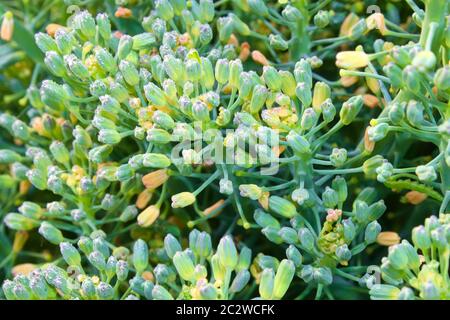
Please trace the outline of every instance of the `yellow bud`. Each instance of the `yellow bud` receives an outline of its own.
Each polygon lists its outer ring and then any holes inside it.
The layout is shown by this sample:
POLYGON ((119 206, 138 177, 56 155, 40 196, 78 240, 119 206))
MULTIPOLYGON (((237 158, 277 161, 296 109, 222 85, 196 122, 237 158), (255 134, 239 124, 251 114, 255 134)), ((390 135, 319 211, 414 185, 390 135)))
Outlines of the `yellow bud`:
POLYGON ((155 221, 158 217, 160 213, 160 208, 154 205, 152 205, 148 207, 138 215, 137 219, 138 225, 145 228, 151 226, 155 221))
POLYGON ((169 177, 166 169, 160 169, 147 174, 146 175, 142 177, 142 182, 147 189, 152 189, 152 190, 157 188, 164 184, 168 179, 169 177))
POLYGON ((343 69, 356 69, 361 68, 367 66, 370 60, 368 55, 365 52, 361 51, 341 51, 343 52, 339 52, 336 56, 336 66, 343 69))
POLYGON ((28 232, 24 231, 17 231, 15 234, 12 251, 14 252, 12 253, 17 253, 21 251, 27 240, 29 236, 28 232))
POLYGON ((269 208, 269 199, 270 193, 268 191, 264 191, 261 196, 258 200, 259 204, 266 210, 270 209, 269 208))
POLYGON ((367 26, 369 30, 378 29, 382 35, 385 35, 388 30, 387 29, 385 23, 385 19, 383 14, 379 13, 374 13, 366 19, 367 26))
POLYGON ((386 231, 384 232, 380 232, 378 236, 377 237, 377 243, 383 246, 391 246, 400 243, 400 237, 396 232, 386 231))
POLYGON ((346 36, 350 35, 350 33, 354 25, 359 22, 359 17, 355 14, 352 11, 345 19, 341 26, 340 31, 340 36, 346 36))

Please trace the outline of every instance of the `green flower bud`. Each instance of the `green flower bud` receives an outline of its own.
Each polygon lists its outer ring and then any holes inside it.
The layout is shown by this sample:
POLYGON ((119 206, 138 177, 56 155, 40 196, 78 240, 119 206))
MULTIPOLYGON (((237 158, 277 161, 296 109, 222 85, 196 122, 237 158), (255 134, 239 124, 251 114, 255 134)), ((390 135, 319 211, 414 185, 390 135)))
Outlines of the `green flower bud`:
POLYGON ((113 129, 103 129, 99 131, 98 136, 98 140, 103 143, 112 145, 120 142, 122 138, 120 134, 120 133, 113 129))
POLYGON ((291 72, 283 70, 279 70, 278 74, 281 80, 281 88, 282 92, 292 98, 296 96, 296 80, 291 72))
POLYGON ((354 41, 358 39, 367 32, 367 26, 366 21, 365 19, 361 19, 351 28, 349 37, 350 39, 350 40, 354 41))
POLYGON ((293 244, 298 243, 298 238, 296 230, 292 228, 288 227, 282 227, 278 232, 279 236, 283 239, 284 242, 292 245, 293 244))
POLYGON ((171 20, 174 16, 174 10, 171 4, 168 0, 159 0, 155 1, 155 7, 157 15, 162 19, 166 21, 167 21, 171 20))
POLYGON ((412 240, 415 246, 421 249, 422 250, 426 250, 430 248, 431 246, 431 242, 430 237, 427 231, 423 225, 413 228, 412 233, 412 240))
POLYGON ((133 46, 133 39, 131 36, 127 35, 122 35, 119 40, 116 55, 119 60, 123 60, 127 58, 127 56, 131 53, 133 46))
POLYGON ((308 130, 314 127, 316 124, 318 120, 318 118, 317 114, 314 110, 313 108, 307 108, 304 112, 301 119, 301 126, 303 130, 308 130))
POLYGON ((157 144, 166 144, 170 142, 171 140, 171 134, 164 130, 162 129, 152 128, 147 131, 147 135, 146 140, 149 142, 157 144))
POLYGON ((194 118, 199 121, 208 121, 210 120, 209 111, 207 106, 203 101, 197 100, 199 101, 195 101, 192 107, 192 113, 194 118))
POLYGON ((450 88, 450 67, 448 66, 444 66, 444 67, 437 70, 434 76, 434 83, 438 89, 444 91, 448 91, 450 88))
POLYGON ((112 300, 114 297, 114 291, 113 287, 109 284, 104 282, 100 282, 97 286, 96 289, 96 293, 99 299, 102 300, 112 300))
POLYGON ((16 152, 11 150, 5 149, 0 149, 0 164, 10 164, 17 161, 21 161, 22 160, 22 156, 16 152))
POLYGON ((195 269, 194 265, 192 261, 187 253, 183 251, 179 251, 174 254, 173 258, 173 262, 176 269, 178 273, 182 279, 188 281, 192 281, 194 277, 195 269))
POLYGON ((417 53, 416 54, 413 59, 412 64, 415 67, 421 72, 425 72, 434 68, 436 64, 436 57, 432 51, 431 51, 424 50, 417 53))
POLYGON ((342 245, 337 247, 335 251, 335 254, 338 260, 338 261, 343 262, 349 261, 351 259, 352 255, 352 254, 347 245, 348 244, 344 244, 342 245))
POLYGON ((323 10, 320 10, 314 17, 313 22, 314 20, 314 25, 318 27, 319 28, 324 28, 329 24, 330 20, 330 16, 328 12, 323 10))
POLYGON ((128 277, 129 268, 127 262, 123 260, 119 260, 116 265, 116 271, 115 271, 118 281, 125 281, 128 277))
POLYGON ((4 223, 10 228, 16 230, 31 230, 39 226, 39 221, 33 219, 17 213, 8 213, 5 217, 4 219, 4 223))
POLYGON ((237 251, 235 245, 231 236, 227 235, 227 236, 222 237, 217 248, 217 254, 221 265, 226 268, 232 270, 235 268, 238 262, 238 256, 237 251))
POLYGON ((186 72, 186 76, 188 80, 193 82, 196 83, 200 80, 201 74, 201 67, 199 62, 195 59, 189 59, 185 62, 186 72))
POLYGON ((298 214, 297 213, 297 212, 294 204, 287 200, 278 196, 270 196, 269 201, 269 208, 274 212, 282 216, 287 218, 291 218, 298 214))
POLYGON ((290 131, 286 138, 286 140, 288 144, 294 151, 295 152, 301 154, 307 154, 311 152, 309 143, 305 138, 294 131, 292 131, 294 130, 290 131))
POLYGON ((163 287, 159 285, 155 285, 152 291, 152 296, 154 300, 174 300, 173 296, 172 296, 168 290, 163 287))
POLYGON ((421 86, 420 81, 420 77, 421 77, 418 71, 415 67, 409 65, 403 69, 402 78, 403 81, 408 89, 412 92, 420 92, 421 86))
POLYGON ((114 74, 116 73, 118 68, 115 60, 113 56, 106 49, 102 48, 99 48, 95 50, 95 57, 98 63, 103 70, 109 73, 114 74))
POLYGON ((371 221, 367 226, 365 230, 364 241, 368 244, 374 243, 376 241, 377 237, 381 230, 381 227, 377 221, 371 221))
POLYGON ((309 229, 305 228, 300 228, 298 232, 298 237, 300 241, 300 243, 306 250, 311 251, 314 247, 315 240, 314 236, 309 229))
POLYGON ((288 22, 297 23, 303 19, 304 19, 303 15, 302 14, 296 7, 289 5, 288 5, 283 9, 282 14, 282 15, 288 22))
POLYGON ((103 13, 99 13, 96 17, 96 19, 99 35, 106 41, 108 41, 111 37, 111 25, 107 14, 103 13))
POLYGON ((42 236, 48 241, 53 244, 57 245, 64 241, 64 238, 60 230, 55 227, 50 223, 45 221, 40 224, 39 230, 38 230, 40 235, 42 236))
POLYGON ((256 223, 263 228, 268 227, 272 227, 276 229, 280 229, 280 225, 277 219, 276 219, 272 216, 259 209, 254 212, 254 218, 256 223))
POLYGON ((171 234, 168 234, 164 239, 164 248, 168 256, 172 259, 176 252, 178 252, 182 250, 181 246, 177 239, 171 234))
POLYGON ((65 102, 69 100, 69 96, 62 86, 50 80, 44 80, 41 85, 40 92, 41 98, 43 103, 51 108, 58 110, 62 110, 65 106, 65 102))
POLYGON ((276 50, 284 51, 288 50, 289 45, 287 41, 283 39, 283 37, 282 36, 278 34, 274 35, 275 34, 270 34, 269 37, 269 42, 270 46, 274 48, 276 50))
POLYGON ((257 15, 257 16, 264 17, 268 17, 269 15, 269 11, 265 3, 265 1, 261 0, 249 0, 247 1, 251 11, 257 15))
POLYGON ((138 50, 146 49, 155 45, 156 41, 154 34, 150 33, 146 32, 148 33, 143 33, 135 35, 133 38, 132 45, 132 49, 135 50, 140 51, 138 50))
POLYGON ((423 112, 424 112, 424 108, 423 104, 414 100, 410 100, 408 104, 406 110, 406 116, 407 120, 411 123, 412 126, 419 126, 423 123, 424 119, 423 112))
POLYGON ((256 185, 254 184, 243 184, 239 186, 240 194, 243 197, 249 198, 253 200, 258 200, 262 195, 262 189, 256 185))
POLYGON ((64 143, 63 143, 59 141, 55 141, 50 145, 49 149, 56 161, 64 165, 68 166, 70 159, 70 154, 64 143))
POLYGON ((269 226, 262 229, 261 232, 268 240, 278 245, 283 243, 284 241, 282 237, 280 236, 279 232, 279 228, 276 228, 269 226))
POLYGON ((281 80, 276 69, 274 67, 268 66, 264 66, 263 69, 263 75, 262 73, 265 82, 269 88, 273 91, 279 91, 281 87, 281 80))
POLYGON ((167 103, 164 93, 159 87, 154 84, 154 83, 151 82, 144 86, 144 92, 147 99, 152 103, 158 106, 165 106, 167 103))
POLYGON ((88 39, 92 39, 95 37, 96 31, 96 26, 95 21, 91 14, 87 11, 82 11, 78 13, 77 13, 74 19, 74 27, 78 30, 88 39))
POLYGON ((47 178, 45 173, 38 169, 32 169, 28 171, 27 170, 26 176, 33 186, 40 190, 45 190, 47 187, 47 178))
POLYGON ((349 125, 352 121, 353 122, 357 115, 361 109, 363 104, 363 101, 362 96, 356 96, 352 97, 343 104, 342 107, 340 111, 340 118, 341 122, 345 125, 349 125))
POLYGON ((290 245, 286 250, 286 255, 288 259, 294 263, 295 267, 298 267, 302 265, 303 258, 300 252, 294 245, 290 245))
POLYGON ((135 86, 139 84, 139 73, 135 66, 130 62, 126 60, 122 60, 119 64, 119 69, 125 80, 130 86, 135 86))
POLYGON ((252 253, 251 249, 247 248, 249 247, 244 246, 240 251, 238 263, 236 269, 238 271, 245 270, 249 268, 251 263, 252 253))
POLYGON ((389 124, 385 123, 380 123, 376 125, 372 127, 372 126, 368 128, 368 136, 370 141, 376 142, 381 140, 385 138, 389 131, 389 124))
POLYGON ((35 35, 35 40, 36 44, 42 52, 46 53, 48 51, 53 51, 58 52, 58 48, 55 41, 54 41, 52 37, 45 33, 40 32, 35 35))
POLYGON ((65 66, 64 61, 60 55, 54 51, 47 51, 45 55, 45 59, 44 61, 51 73, 58 77, 62 77, 65 76, 67 71, 65 66))
POLYGON ((240 81, 240 77, 243 71, 243 68, 241 60, 238 59, 230 61, 229 66, 229 85, 234 88, 238 88, 239 86, 240 81))
POLYGON ((300 100, 304 107, 308 107, 311 105, 312 101, 311 87, 310 87, 304 82, 299 82, 296 87, 296 94, 299 100, 300 100))
POLYGON ((392 300, 397 299, 398 296, 400 291, 401 290, 396 287, 391 285, 380 284, 376 284, 371 287, 369 293, 372 300, 392 300))
POLYGON ((293 262, 289 260, 285 259, 281 261, 281 262, 277 270, 274 281, 273 292, 273 299, 280 299, 284 296, 290 285, 292 281, 293 277, 295 273, 295 266, 293 262))
POLYGON ((77 58, 74 54, 71 54, 64 56, 64 61, 66 65, 73 75, 75 75, 78 79, 83 80, 85 80, 89 78, 89 71, 85 65, 83 64, 81 60, 77 58))
POLYGON ((67 242, 61 242, 59 245, 61 253, 64 259, 69 266, 80 266, 81 264, 81 257, 77 249, 71 244, 67 242))
POLYGON ((437 175, 434 167, 433 166, 421 165, 419 167, 418 165, 415 172, 418 177, 420 181, 430 182, 433 181, 437 179, 437 175))
POLYGON ((140 274, 147 268, 148 264, 148 247, 146 243, 142 240, 138 239, 135 243, 133 247, 133 264, 135 268, 137 273, 140 274))
POLYGON ((215 82, 214 73, 213 67, 211 62, 208 58, 202 57, 201 58, 201 75, 200 82, 207 90, 211 90, 213 87, 215 82))
POLYGON ((343 233, 345 241, 349 243, 353 240, 356 234, 356 228, 351 219, 349 218, 350 219, 346 219, 342 220, 343 229, 343 233))
POLYGON ((248 283, 250 279, 250 272, 247 270, 240 270, 236 275, 232 283, 231 284, 229 291, 231 293, 236 293, 242 291, 244 288, 248 283))
POLYGON ((152 153, 148 153, 143 156, 142 162, 143 166, 147 167, 156 168, 165 168, 170 167, 171 163, 170 159, 166 156, 162 154, 152 153))
POLYGON ((370 158, 363 163, 363 170, 364 174, 368 176, 372 176, 376 174, 376 169, 382 165, 383 165, 384 161, 383 157, 379 155, 377 155, 370 158))
POLYGON ((215 77, 218 83, 221 84, 226 84, 229 79, 229 64, 228 60, 224 59, 220 59, 216 62, 215 69, 215 77))
POLYGON ((393 87, 398 88, 402 87, 403 83, 403 80, 402 69, 392 62, 391 62, 387 64, 387 65, 383 67, 383 70, 388 78, 389 78, 393 87))
POLYGON ((324 192, 322 194, 322 200, 325 207, 326 208, 332 209, 336 207, 339 201, 338 194, 335 190, 329 187, 326 187, 324 192))

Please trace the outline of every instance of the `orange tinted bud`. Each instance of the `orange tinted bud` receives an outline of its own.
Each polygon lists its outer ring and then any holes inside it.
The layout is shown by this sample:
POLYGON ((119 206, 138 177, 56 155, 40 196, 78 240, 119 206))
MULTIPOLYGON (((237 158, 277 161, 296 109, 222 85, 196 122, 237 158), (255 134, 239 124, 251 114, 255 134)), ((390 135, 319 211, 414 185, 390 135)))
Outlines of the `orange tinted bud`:
POLYGON ((387 29, 385 23, 385 19, 383 14, 379 13, 374 13, 366 19, 367 26, 369 30, 378 29, 382 35, 385 35, 388 30, 387 29))
POLYGON ((142 182, 147 189, 155 189, 159 187, 165 183, 168 179, 169 177, 166 169, 160 169, 147 174, 146 175, 142 177, 142 182))
POLYGON ((141 275, 141 276, 144 280, 151 281, 153 282, 154 280, 154 276, 152 272, 148 271, 144 271, 141 275))
POLYGON ((384 232, 380 232, 378 236, 377 237, 377 243, 383 246, 391 246, 400 243, 400 237, 396 232, 386 231, 384 232))
POLYGON ((353 85, 358 82, 358 77, 352 76, 342 76, 340 79, 340 83, 345 87, 349 87, 353 85))
POLYGON ((137 218, 138 225, 145 228, 151 226, 156 220, 159 216, 160 212, 160 210, 157 206, 153 205, 147 207, 144 211, 139 214, 137 218))
POLYGON ((265 66, 269 65, 269 63, 267 59, 260 51, 256 50, 253 50, 251 54, 252 58, 255 62, 265 66))
POLYGON ((234 46, 234 47, 238 47, 239 45, 239 41, 234 34, 231 34, 230 38, 228 40, 227 44, 230 44, 234 46))
POLYGON ((52 24, 47 25, 46 27, 46 31, 49 36, 54 37, 55 34, 57 30, 61 29, 59 28, 64 28, 64 27, 58 24, 50 23, 52 24))
POLYGON ((146 207, 148 203, 151 199, 153 194, 152 191, 152 190, 147 189, 143 191, 138 195, 135 205, 136 204, 137 209, 142 209, 146 207))
POLYGON ((115 15, 115 17, 119 18, 123 18, 126 19, 132 17, 132 15, 133 15, 131 10, 127 8, 121 7, 120 7, 116 10, 115 15))
POLYGON ((340 31, 340 36, 346 36, 350 35, 350 33, 354 25, 359 21, 359 17, 355 14, 354 13, 350 13, 345 19, 341 26, 340 31))
POLYGON ((375 108, 378 104, 378 98, 375 96, 370 94, 367 94, 363 95, 363 100, 364 104, 370 108, 375 108))
POLYGON ((29 263, 22 263, 24 264, 19 264, 13 267, 11 271, 13 276, 15 276, 19 274, 25 275, 26 276, 30 274, 33 270, 37 269, 37 266, 33 264, 29 263))
POLYGON ((423 193, 416 191, 410 191, 406 193, 405 197, 406 199, 410 204, 417 205, 421 203, 425 200, 427 199, 427 195, 423 193))
POLYGON ((9 11, 3 15, 3 19, 0 31, 0 39, 4 40, 5 41, 9 41, 12 39, 14 28, 14 19, 13 14, 9 11))
POLYGON ((27 180, 23 181, 21 181, 19 185, 19 194, 23 195, 27 193, 31 186, 31 183, 27 180))
POLYGON ((369 139, 368 132, 369 127, 367 127, 365 131, 364 140, 364 147, 367 152, 371 153, 373 150, 375 146, 375 142, 374 142, 369 139))
POLYGON ((210 217, 214 217, 220 214, 221 212, 221 210, 216 210, 221 207, 225 201, 226 200, 221 199, 209 207, 204 210, 203 213, 205 216, 209 216, 212 214, 214 214, 210 217))
POLYGON ((248 42, 245 42, 241 44, 241 48, 240 52, 239 57, 240 60, 245 61, 247 60, 250 54, 250 46, 248 42))

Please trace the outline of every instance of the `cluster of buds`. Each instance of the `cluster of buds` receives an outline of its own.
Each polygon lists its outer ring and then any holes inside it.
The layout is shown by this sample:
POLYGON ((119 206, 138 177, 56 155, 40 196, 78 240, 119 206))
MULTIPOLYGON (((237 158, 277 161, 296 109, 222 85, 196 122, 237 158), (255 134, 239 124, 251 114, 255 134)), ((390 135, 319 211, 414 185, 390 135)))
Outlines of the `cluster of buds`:
POLYGON ((387 299, 410 300, 418 299, 433 300, 448 300, 450 296, 449 283, 449 244, 450 214, 442 214, 438 217, 432 216, 426 219, 424 225, 417 226, 412 231, 412 246, 406 239, 400 243, 390 247, 388 256, 383 258, 380 270, 384 284, 376 283, 375 275, 366 275, 362 279, 370 289, 370 295, 372 299, 387 299))
MULTIPOLYGON (((333 180, 332 187, 326 187, 322 195, 322 199, 302 199, 303 203, 298 210, 290 200, 277 196, 270 196, 269 201, 269 208, 274 216, 259 209, 255 211, 254 218, 258 225, 262 227, 262 232, 270 241, 278 245, 287 244, 286 257, 291 261, 296 274, 307 283, 320 287, 332 285, 334 276, 352 280, 358 282, 358 278, 346 273, 351 259, 365 250, 367 246, 376 242, 381 230, 381 226, 377 221, 386 210, 383 200, 375 202, 374 188, 364 188, 353 202, 351 211, 346 211, 344 204, 347 197, 347 185, 343 177, 337 177, 333 180), (325 221, 321 224, 319 213, 312 210, 308 215, 308 205, 314 207, 319 200, 327 208, 325 221), (285 222, 278 217, 289 218, 290 226, 286 226, 285 222)), ((297 189, 295 195, 300 194, 297 189)), ((309 192, 304 189, 305 195, 309 192)))

